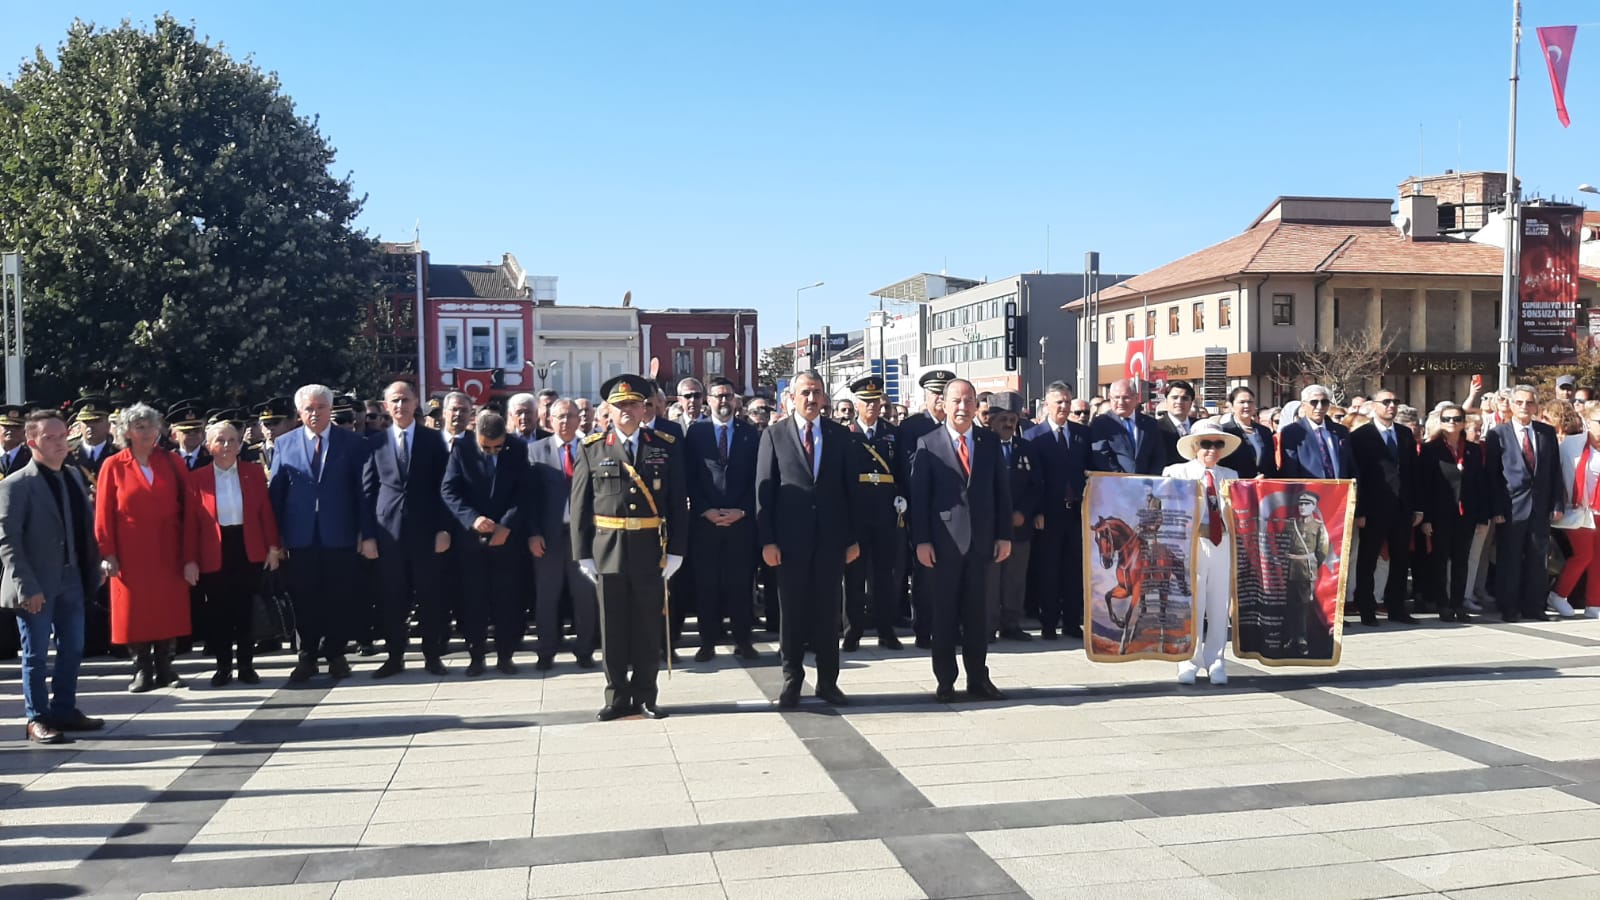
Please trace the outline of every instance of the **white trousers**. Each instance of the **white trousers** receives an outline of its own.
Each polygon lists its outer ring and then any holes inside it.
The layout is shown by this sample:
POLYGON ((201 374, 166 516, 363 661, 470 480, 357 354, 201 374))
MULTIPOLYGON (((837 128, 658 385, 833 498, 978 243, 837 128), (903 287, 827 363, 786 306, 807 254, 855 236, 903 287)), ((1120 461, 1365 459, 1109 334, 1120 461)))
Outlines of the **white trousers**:
POLYGON ((1223 657, 1228 638, 1233 570, 1233 550, 1231 540, 1225 535, 1222 544, 1214 546, 1203 534, 1198 543, 1196 603, 1201 614, 1201 638, 1191 661, 1202 670, 1223 657))

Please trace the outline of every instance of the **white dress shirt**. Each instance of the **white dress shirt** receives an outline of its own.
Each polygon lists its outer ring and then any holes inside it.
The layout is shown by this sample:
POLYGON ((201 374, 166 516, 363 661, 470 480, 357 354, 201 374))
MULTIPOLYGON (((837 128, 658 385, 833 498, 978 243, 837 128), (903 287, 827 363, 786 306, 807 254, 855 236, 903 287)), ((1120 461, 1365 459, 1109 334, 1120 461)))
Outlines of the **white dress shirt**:
POLYGON ((224 527, 244 524, 242 493, 237 463, 233 466, 225 469, 214 463, 216 507, 218 524, 224 527))

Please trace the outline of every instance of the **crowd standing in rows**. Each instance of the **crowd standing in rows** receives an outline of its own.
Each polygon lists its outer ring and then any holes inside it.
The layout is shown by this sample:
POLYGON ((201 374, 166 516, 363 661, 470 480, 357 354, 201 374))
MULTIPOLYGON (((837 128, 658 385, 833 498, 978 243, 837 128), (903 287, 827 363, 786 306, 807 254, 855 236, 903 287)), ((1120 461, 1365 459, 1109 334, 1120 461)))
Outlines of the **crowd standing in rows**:
POLYGON ((1576 615, 1571 599, 1600 616, 1600 556, 1593 510, 1600 501, 1600 404, 1565 377, 1543 418, 1532 386, 1442 403, 1424 416, 1384 389, 1338 408, 1329 389, 1313 384, 1283 408, 1260 410, 1249 387, 1234 388, 1216 415, 1196 406, 1192 385, 1173 381, 1154 416, 1138 383, 1117 381, 1103 398, 1080 398, 1064 383, 1049 384, 1036 422, 1016 392, 983 393, 946 370, 922 376, 921 412, 888 402, 880 378, 867 375, 831 404, 821 375, 800 372, 781 398, 742 397, 727 379, 682 379, 672 402, 654 381, 626 374, 605 384, 601 404, 544 390, 480 410, 459 391, 422 403, 410 383, 396 382, 368 404, 316 384, 245 410, 133 403, 115 412, 105 396, 85 396, 68 411, 0 408, 0 605, 17 613, 28 739, 51 744, 104 725, 77 707, 76 676, 84 652, 126 647, 135 693, 183 683, 174 661, 196 638, 215 661, 211 685, 258 684, 256 616, 265 596, 288 595, 297 660, 288 681, 351 677, 350 652, 385 655, 373 678, 404 672, 414 633, 428 674, 444 677, 453 636, 465 643, 467 678, 495 671, 514 675, 532 615, 536 669, 548 671, 564 648, 586 669, 600 650, 607 688, 599 718, 659 717, 657 668, 675 661, 687 614, 697 617, 697 664, 713 660, 722 645, 754 661, 757 624, 778 633, 784 709, 799 703, 807 651, 814 655, 818 699, 843 706, 839 661, 871 634, 881 649, 903 651, 902 630, 931 655, 938 701, 951 702, 963 670, 969 697, 1002 699, 987 669, 989 643, 1034 638, 1083 638, 1082 498, 1091 471, 1192 478, 1204 489, 1198 581, 1203 637, 1177 679, 1223 684, 1232 560, 1223 483, 1233 478, 1355 479, 1357 536, 1351 598, 1363 624, 1411 623, 1416 611, 1463 623, 1492 604, 1504 621, 1576 615), (1544 575, 1554 540, 1565 561, 1553 585, 1544 575))

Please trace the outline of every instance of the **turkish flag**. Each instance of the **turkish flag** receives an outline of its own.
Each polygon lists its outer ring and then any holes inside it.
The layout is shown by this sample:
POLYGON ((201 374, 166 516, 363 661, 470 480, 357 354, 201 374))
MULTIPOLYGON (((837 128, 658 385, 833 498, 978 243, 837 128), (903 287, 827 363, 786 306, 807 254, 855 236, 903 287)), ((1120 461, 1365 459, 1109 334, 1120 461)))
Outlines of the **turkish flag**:
POLYGON ((455 388, 468 395, 476 406, 480 406, 488 400, 495 380, 495 372, 492 368, 483 370, 457 368, 453 370, 455 388))
POLYGON ((1558 118, 1565 128, 1571 124, 1566 106, 1564 94, 1571 54, 1578 26, 1538 27, 1537 34, 1544 53, 1551 81, 1558 118))
POLYGON ((1151 365, 1153 361, 1153 338, 1146 338, 1138 340, 1129 340, 1125 358, 1125 377, 1143 382, 1150 381, 1151 365))

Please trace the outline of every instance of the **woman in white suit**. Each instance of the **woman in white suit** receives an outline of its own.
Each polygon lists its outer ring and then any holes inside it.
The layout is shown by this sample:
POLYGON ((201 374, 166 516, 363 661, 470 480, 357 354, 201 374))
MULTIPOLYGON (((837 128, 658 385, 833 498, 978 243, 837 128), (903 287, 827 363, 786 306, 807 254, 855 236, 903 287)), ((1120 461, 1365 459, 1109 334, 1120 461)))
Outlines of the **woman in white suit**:
POLYGON ((1211 684, 1220 685, 1227 683, 1224 656, 1230 615, 1233 554, 1224 488, 1225 482, 1239 477, 1235 470, 1219 465, 1219 461, 1238 449, 1241 440, 1210 420, 1194 423, 1189 434, 1177 439, 1177 450, 1187 461, 1166 466, 1163 477, 1199 480, 1205 500, 1198 525, 1200 532, 1196 564, 1198 578, 1195 601, 1199 606, 1202 619, 1202 637, 1191 660, 1179 663, 1177 679, 1180 684, 1194 684, 1198 672, 1205 671, 1211 684))
POLYGON ((1547 600, 1550 608, 1560 616, 1572 616, 1577 614, 1567 599, 1579 580, 1586 574, 1585 615, 1600 619, 1600 549, 1597 545, 1595 509, 1600 506, 1600 401, 1588 401, 1578 410, 1585 432, 1564 437, 1559 446, 1565 489, 1569 491, 1568 513, 1551 527, 1565 529, 1572 549, 1547 600))

